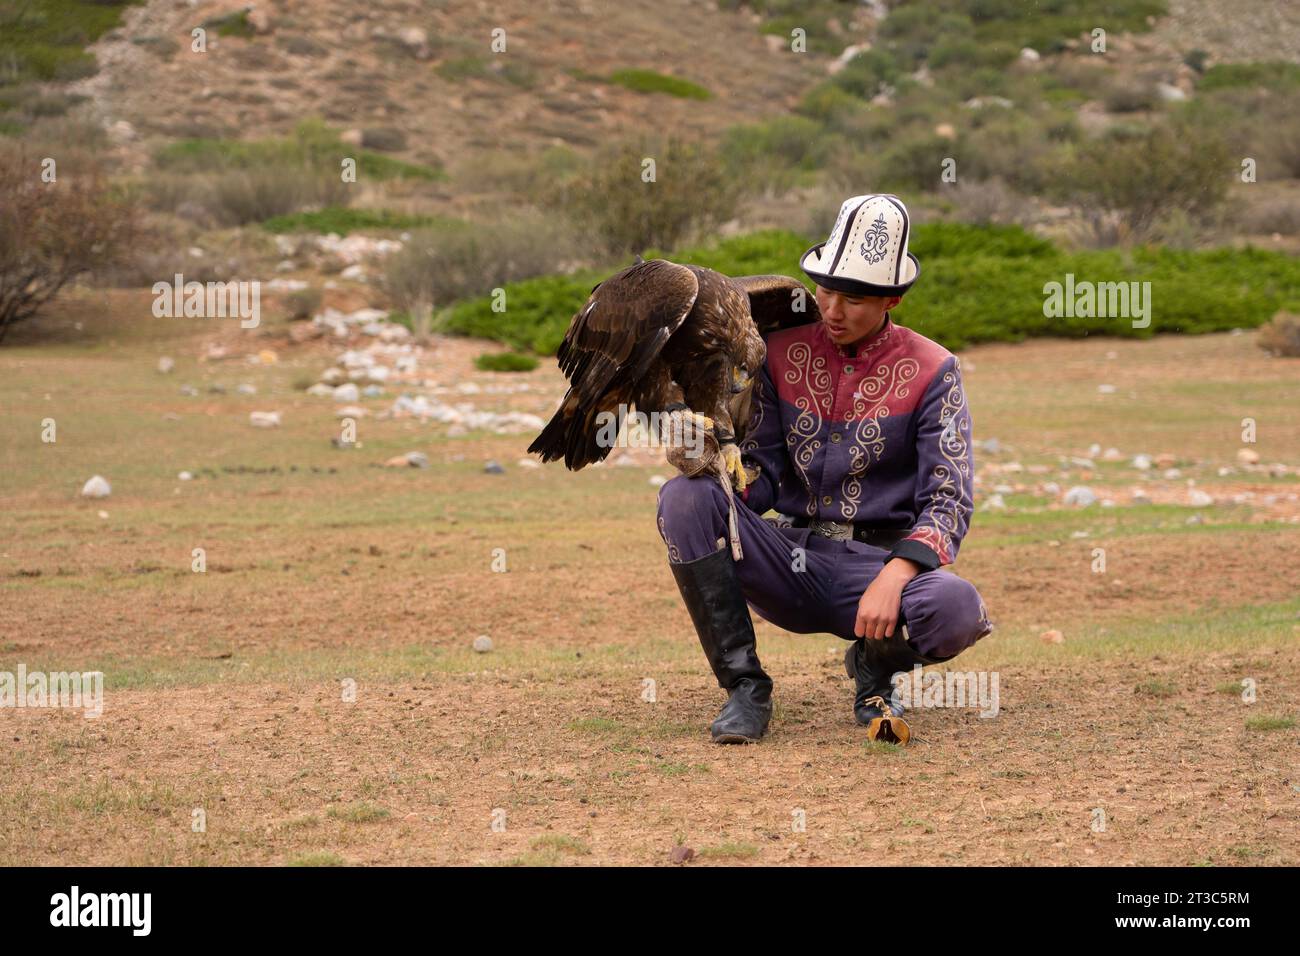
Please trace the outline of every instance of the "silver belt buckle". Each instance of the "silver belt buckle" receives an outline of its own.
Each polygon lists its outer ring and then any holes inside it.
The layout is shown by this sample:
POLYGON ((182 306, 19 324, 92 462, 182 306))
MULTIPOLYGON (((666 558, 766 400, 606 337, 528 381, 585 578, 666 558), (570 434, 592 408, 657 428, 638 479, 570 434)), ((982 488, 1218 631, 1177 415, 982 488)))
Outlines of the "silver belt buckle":
POLYGON ((812 531, 822 537, 834 540, 845 541, 851 540, 853 536, 853 524, 830 521, 814 520, 811 524, 812 531))

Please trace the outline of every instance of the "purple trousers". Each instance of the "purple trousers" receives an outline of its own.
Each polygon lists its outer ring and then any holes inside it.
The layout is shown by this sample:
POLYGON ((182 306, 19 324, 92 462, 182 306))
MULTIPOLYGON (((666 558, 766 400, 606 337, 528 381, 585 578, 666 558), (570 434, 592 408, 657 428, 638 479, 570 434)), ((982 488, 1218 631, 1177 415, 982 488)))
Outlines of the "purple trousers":
MULTIPOLYGON (((812 534, 809 528, 778 528, 749 509, 737 497, 736 504, 743 559, 735 564, 740 584, 751 609, 776 626, 795 633, 830 633, 847 640, 855 640, 854 627, 860 596, 882 568, 889 551, 855 541, 838 541, 812 534)), ((959 654, 992 630, 983 601, 973 585, 948 571, 938 570, 919 573, 902 590, 899 623, 907 625, 911 645, 920 654, 938 662, 959 654)), ((658 527, 672 563, 699 559, 725 545, 728 517, 727 499, 717 480, 707 476, 691 478, 678 475, 661 486, 658 502, 658 527)))

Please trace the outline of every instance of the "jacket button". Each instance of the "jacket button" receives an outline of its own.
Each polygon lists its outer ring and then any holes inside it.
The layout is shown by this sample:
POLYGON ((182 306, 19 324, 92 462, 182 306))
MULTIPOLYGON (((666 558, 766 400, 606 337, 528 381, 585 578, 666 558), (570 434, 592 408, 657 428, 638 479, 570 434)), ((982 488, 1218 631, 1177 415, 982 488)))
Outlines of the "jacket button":
POLYGON ((831 496, 827 495, 822 497, 822 504, 826 506, 830 506, 832 504, 833 500, 831 496))
POLYGON ((836 443, 840 442, 842 437, 840 433, 831 433, 830 439, 832 443, 836 443))

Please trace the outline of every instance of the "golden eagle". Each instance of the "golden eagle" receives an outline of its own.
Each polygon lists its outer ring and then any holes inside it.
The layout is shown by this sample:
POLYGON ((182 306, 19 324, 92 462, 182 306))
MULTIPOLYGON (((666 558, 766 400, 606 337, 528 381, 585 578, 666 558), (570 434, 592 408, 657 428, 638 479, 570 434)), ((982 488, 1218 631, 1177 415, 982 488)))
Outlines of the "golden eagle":
POLYGON ((748 422, 753 382, 765 360, 764 336, 776 329, 819 320, 815 299, 799 281, 779 274, 732 278, 704 267, 641 259, 594 287, 584 307, 574 315, 556 358, 571 385, 555 415, 527 449, 548 462, 562 457, 571 471, 607 457, 610 443, 600 441, 601 421, 615 414, 619 428, 630 405, 645 414, 682 412, 715 436, 726 471, 741 491, 747 483, 738 446, 748 422))

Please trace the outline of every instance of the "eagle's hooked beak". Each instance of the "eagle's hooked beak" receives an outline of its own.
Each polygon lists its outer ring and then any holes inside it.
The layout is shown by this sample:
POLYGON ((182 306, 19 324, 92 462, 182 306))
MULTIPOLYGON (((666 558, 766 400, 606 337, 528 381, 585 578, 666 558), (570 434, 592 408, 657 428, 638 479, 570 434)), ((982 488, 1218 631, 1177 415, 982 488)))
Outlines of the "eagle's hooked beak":
POLYGON ((746 390, 750 386, 751 378, 749 371, 742 366, 734 366, 732 372, 732 381, 731 390, 732 394, 738 394, 746 390))

